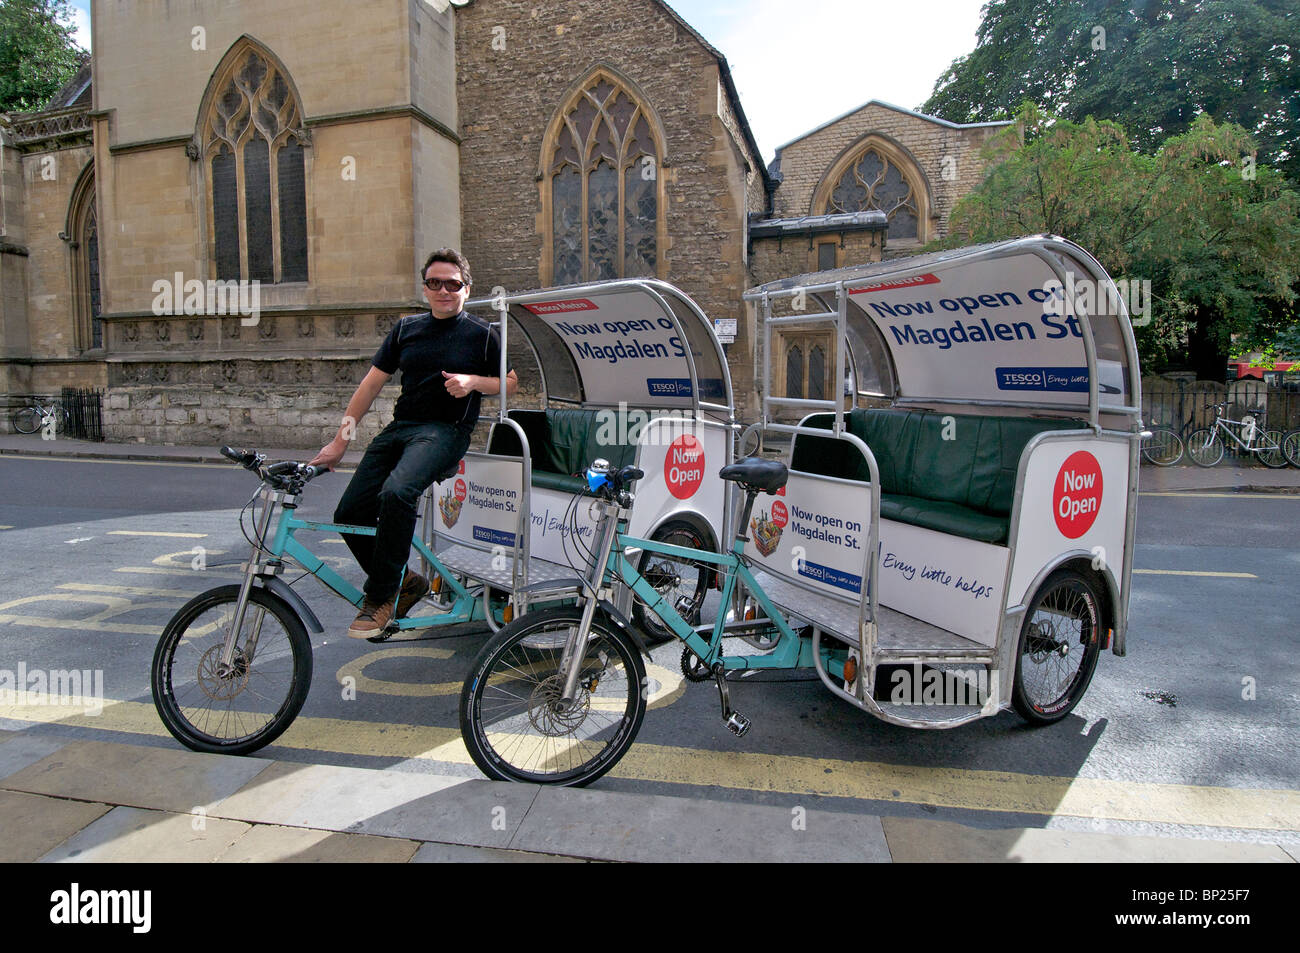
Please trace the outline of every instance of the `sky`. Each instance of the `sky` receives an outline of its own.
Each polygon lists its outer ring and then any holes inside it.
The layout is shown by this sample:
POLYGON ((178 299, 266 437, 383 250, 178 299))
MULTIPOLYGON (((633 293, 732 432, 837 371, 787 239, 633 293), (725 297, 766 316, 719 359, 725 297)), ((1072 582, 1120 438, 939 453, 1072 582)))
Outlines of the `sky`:
MULTIPOLYGON (((770 162, 777 147, 873 99, 913 110, 929 97, 937 79, 953 60, 974 49, 983 0, 755 0, 667 0, 676 11, 727 58, 746 116, 766 162, 770 162)), ((90 49, 89 0, 71 0, 80 45, 90 49)))

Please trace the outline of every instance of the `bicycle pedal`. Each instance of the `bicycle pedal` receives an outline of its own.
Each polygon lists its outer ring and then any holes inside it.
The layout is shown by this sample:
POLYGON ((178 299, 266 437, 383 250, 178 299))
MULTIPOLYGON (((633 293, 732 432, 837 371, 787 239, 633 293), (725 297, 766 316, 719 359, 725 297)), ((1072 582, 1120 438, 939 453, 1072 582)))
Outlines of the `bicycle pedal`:
POLYGON ((750 720, 738 712, 733 710, 724 722, 727 728, 738 737, 743 736, 749 729, 751 723, 750 720))
POLYGON ((375 635, 367 638, 366 641, 373 643, 378 643, 385 642, 400 630, 394 628, 386 629, 375 635))

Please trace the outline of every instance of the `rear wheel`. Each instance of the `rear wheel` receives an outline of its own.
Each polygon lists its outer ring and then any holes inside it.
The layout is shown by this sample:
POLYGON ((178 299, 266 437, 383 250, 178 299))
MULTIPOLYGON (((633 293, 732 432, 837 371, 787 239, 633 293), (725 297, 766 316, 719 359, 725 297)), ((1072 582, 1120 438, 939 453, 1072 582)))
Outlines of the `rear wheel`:
POLYGON ((1061 569, 1048 577, 1030 604, 1022 627, 1012 699, 1013 706, 1020 715, 1034 725, 1052 724, 1068 715, 1085 693, 1096 667, 1103 628, 1099 599, 1093 581, 1073 570, 1061 569))
POLYGON ((1186 451, 1194 463, 1203 467, 1212 467, 1217 465, 1222 459, 1224 455, 1224 444, 1217 431, 1205 428, 1193 432, 1186 441, 1186 451))
POLYGON ((1283 438, 1282 446, 1285 457, 1292 467, 1300 468, 1300 429, 1289 431, 1283 438))
POLYGON ((11 422, 16 432, 23 434, 35 434, 42 424, 42 416, 34 407, 26 407, 14 412, 11 416, 11 422))
POLYGON ((1176 464, 1181 458, 1183 454, 1183 444, 1177 433, 1167 428, 1152 429, 1152 435, 1142 442, 1142 455, 1145 460, 1157 466, 1166 467, 1176 464))
MULTIPOLYGON (((690 625, 698 624, 701 610, 706 594, 711 570, 706 566, 686 560, 678 560, 663 554, 648 552, 642 554, 639 564, 639 572, 677 612, 690 625)), ((664 524, 651 537, 652 541, 694 549, 703 549, 706 545, 704 538, 692 525, 677 519, 664 524)), ((674 633, 662 619, 638 598, 633 610, 633 621, 652 644, 664 643, 674 637, 674 633)))
POLYGON ((1259 445, 1258 456, 1261 462, 1267 467, 1277 469, 1286 467, 1288 461, 1282 445, 1285 438, 1280 431, 1270 430, 1264 432, 1259 445))
POLYGON ((505 627, 486 643, 471 668, 461 694, 459 713, 462 737, 476 765, 491 779, 568 786, 584 786, 610 770, 633 743, 646 711, 644 666, 635 643, 615 625, 597 612, 581 655, 577 697, 567 706, 562 703, 563 679, 560 663, 567 635, 581 622, 582 610, 576 606, 533 611, 505 627))

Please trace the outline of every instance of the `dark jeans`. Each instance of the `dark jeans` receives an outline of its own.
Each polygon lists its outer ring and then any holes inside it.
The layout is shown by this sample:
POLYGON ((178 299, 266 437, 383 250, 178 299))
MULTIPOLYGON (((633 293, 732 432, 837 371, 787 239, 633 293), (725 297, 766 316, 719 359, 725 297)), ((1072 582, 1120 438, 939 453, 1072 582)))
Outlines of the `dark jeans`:
POLYGON ((394 421, 373 439, 336 509, 334 519, 339 523, 378 527, 374 537, 346 533, 342 536, 368 577, 363 591, 371 600, 386 600, 396 593, 408 556, 417 519, 417 501, 438 475, 454 465, 468 449, 471 430, 450 424, 394 421))

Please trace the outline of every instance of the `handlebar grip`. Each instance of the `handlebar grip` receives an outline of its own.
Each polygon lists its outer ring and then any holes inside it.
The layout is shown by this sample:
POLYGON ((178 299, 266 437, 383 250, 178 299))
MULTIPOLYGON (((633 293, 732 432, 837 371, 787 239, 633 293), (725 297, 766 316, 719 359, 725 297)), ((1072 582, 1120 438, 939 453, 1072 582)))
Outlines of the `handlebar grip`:
POLYGON ((274 464, 267 469, 267 474, 275 476, 290 474, 294 473, 298 469, 299 464, 293 461, 286 461, 274 464))
POLYGON ((242 463, 246 455, 246 451, 238 451, 228 446, 224 445, 218 449, 222 455, 235 462, 242 463))

